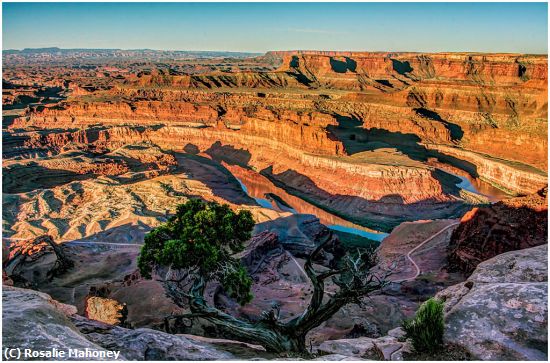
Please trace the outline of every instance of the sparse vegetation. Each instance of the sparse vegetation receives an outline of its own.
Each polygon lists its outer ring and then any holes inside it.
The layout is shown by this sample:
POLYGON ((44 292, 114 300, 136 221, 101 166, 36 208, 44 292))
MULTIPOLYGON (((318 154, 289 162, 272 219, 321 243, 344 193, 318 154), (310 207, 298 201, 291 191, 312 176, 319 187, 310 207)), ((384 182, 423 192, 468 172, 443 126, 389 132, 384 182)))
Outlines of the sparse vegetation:
POLYGON ((420 306, 416 313, 414 318, 407 320, 403 322, 403 329, 405 330, 407 338, 411 338, 413 347, 418 353, 429 353, 437 351, 443 345, 443 336, 445 327, 444 320, 444 302, 435 298, 431 298, 420 306))

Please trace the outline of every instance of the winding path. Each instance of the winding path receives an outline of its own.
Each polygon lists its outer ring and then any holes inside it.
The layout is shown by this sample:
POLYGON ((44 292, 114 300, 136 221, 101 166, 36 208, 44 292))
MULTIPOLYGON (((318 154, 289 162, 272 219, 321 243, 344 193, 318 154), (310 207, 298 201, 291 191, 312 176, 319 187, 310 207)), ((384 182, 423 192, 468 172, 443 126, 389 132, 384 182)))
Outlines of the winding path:
POLYGON ((416 272, 414 276, 404 279, 393 281, 397 283, 413 280, 417 278, 421 272, 420 268, 419 267, 416 262, 412 259, 411 255, 420 248, 424 245, 450 228, 459 224, 461 223, 459 222, 455 222, 443 228, 439 231, 426 239, 423 241, 418 245, 412 249, 406 254, 406 258, 410 261, 416 270, 416 272))

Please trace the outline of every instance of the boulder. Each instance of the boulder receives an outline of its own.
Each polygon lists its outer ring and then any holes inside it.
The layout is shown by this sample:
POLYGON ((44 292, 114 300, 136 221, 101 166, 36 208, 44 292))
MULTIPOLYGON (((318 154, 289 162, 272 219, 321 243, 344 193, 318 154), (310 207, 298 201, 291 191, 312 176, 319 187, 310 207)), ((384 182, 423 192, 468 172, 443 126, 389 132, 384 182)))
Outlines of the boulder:
POLYGON ((127 312, 126 304, 123 304, 113 299, 105 298, 97 296, 87 296, 85 303, 85 316, 89 319, 95 320, 113 325, 122 325, 125 323, 127 312))
POLYGON ((268 353, 263 346, 234 340, 213 338, 196 335, 186 334, 181 334, 180 336, 184 337, 196 342, 206 343, 224 351, 230 352, 233 355, 240 360, 249 360, 252 358, 274 358, 279 357, 274 353, 268 353))
POLYGON ((402 353, 405 351, 410 352, 410 345, 406 342, 400 342, 397 338, 390 336, 386 336, 376 339, 374 342, 375 348, 378 354, 378 356, 384 360, 403 360, 402 353))
POLYGON ((39 286, 44 283, 51 280, 54 276, 66 270, 72 266, 72 262, 67 258, 61 247, 54 242, 51 236, 45 235, 31 239, 14 242, 9 249, 9 254, 7 258, 4 262, 4 270, 8 278, 12 280, 15 285, 24 287, 39 286))
POLYGON ((547 244, 541 246, 502 254, 495 257, 490 260, 480 264, 472 274, 468 280, 477 283, 507 283, 538 282, 548 283, 548 255, 547 244))
POLYGON ((317 347, 317 351, 322 354, 337 355, 345 357, 349 357, 369 359, 380 360, 403 360, 403 353, 408 353, 412 351, 409 343, 405 341, 401 341, 404 333, 399 327, 390 331, 393 335, 389 335, 375 339, 371 338, 363 337, 352 339, 347 339, 329 340, 322 343, 317 347), (395 336, 397 334, 399 338, 395 336))
POLYGON ((329 340, 320 344, 317 349, 319 353, 332 354, 337 354, 347 356, 362 357, 369 356, 367 357, 375 356, 375 350, 374 339, 371 338, 361 337, 362 338, 348 339, 329 340))
POLYGON ((487 360, 547 360, 548 326, 548 273, 547 244, 536 247, 502 254, 479 264, 476 269, 467 281, 441 291, 435 296, 446 301, 446 324, 445 341, 461 346, 473 355, 474 359, 487 360))

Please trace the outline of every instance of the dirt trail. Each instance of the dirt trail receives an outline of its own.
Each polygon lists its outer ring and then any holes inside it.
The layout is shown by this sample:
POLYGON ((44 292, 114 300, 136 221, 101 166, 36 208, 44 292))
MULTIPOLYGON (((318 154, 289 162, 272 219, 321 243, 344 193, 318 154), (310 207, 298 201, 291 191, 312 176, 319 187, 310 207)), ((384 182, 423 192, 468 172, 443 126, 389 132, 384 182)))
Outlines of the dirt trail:
POLYGON ((406 257, 412 264, 416 270, 416 272, 414 276, 408 278, 395 281, 393 282, 399 283, 413 280, 417 278, 421 272, 421 271, 419 267, 416 262, 412 259, 411 255, 420 248, 424 245, 450 228, 459 224, 461 223, 459 222, 455 222, 443 228, 439 231, 423 241, 418 245, 412 249, 407 253, 406 257))

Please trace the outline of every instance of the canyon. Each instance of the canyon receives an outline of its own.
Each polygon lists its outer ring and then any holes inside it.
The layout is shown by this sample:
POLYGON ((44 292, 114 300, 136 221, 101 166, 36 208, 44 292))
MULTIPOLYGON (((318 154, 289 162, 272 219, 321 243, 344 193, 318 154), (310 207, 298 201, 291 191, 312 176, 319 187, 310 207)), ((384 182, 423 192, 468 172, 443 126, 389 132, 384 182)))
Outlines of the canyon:
MULTIPOLYGON (((233 210, 250 210, 256 223, 252 237, 240 257, 253 279, 254 302, 242 307, 218 289, 211 287, 212 303, 236 316, 253 320, 277 302, 286 320, 301 312, 312 292, 303 268, 308 253, 327 238, 336 246, 320 264, 338 258, 340 252, 371 246, 377 248, 381 270, 394 263, 395 270, 388 289, 372 296, 368 309, 351 304, 310 334, 309 341, 322 354, 346 354, 354 357, 376 358, 385 346, 398 344, 393 330, 431 295, 451 295, 470 281, 477 283, 501 254, 529 248, 539 256, 547 240, 548 66, 547 55, 454 53, 280 51, 253 54, 96 50, 44 50, 3 52, 3 258, 4 284, 15 285, 4 293, 9 300, 28 294, 79 336, 78 344, 103 346, 103 340, 85 331, 102 331, 100 320, 121 336, 150 328, 170 335, 178 346, 197 345, 215 359, 234 358, 207 339, 223 339, 208 325, 187 326, 182 320, 169 323, 164 318, 182 312, 164 293, 160 282, 141 278, 135 263, 146 233, 173 216, 177 205, 194 198, 228 204, 233 210), (365 343, 369 348, 356 355, 341 347, 365 343), (70 304, 75 311, 60 313, 58 304, 70 304), (33 288, 48 294, 25 292, 19 288, 33 288)), ((469 353, 480 359, 503 358, 477 341, 469 353)), ((455 322, 448 342, 460 344, 458 327, 457 304, 450 316, 455 322)), ((143 352, 126 352, 126 357, 144 358, 143 352)), ((476 294, 492 286, 476 286, 476 294)), ((538 348, 528 357, 541 357, 538 348)), ((161 357, 180 357, 172 351, 161 357)), ((156 342, 162 337, 147 335, 156 342)), ((506 300, 514 294, 506 290, 506 300)))

